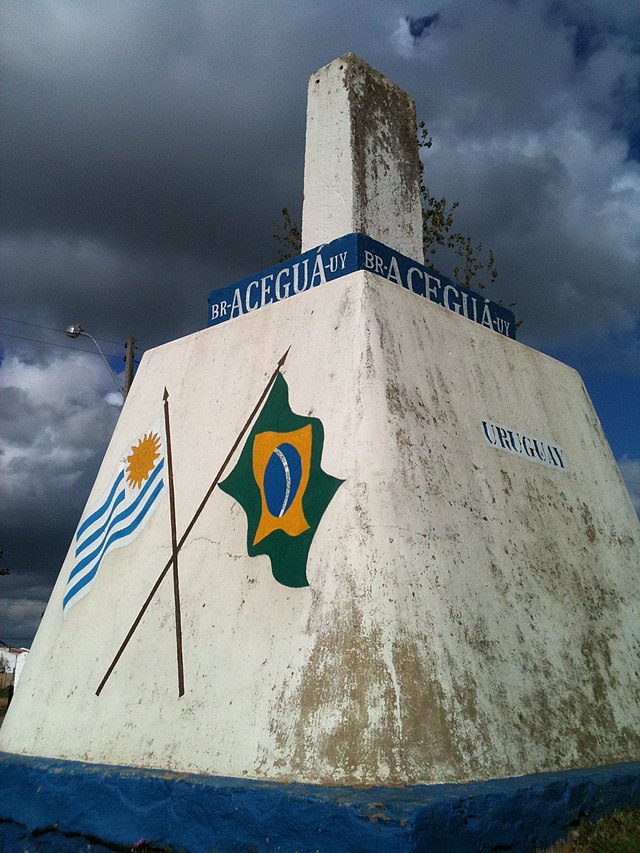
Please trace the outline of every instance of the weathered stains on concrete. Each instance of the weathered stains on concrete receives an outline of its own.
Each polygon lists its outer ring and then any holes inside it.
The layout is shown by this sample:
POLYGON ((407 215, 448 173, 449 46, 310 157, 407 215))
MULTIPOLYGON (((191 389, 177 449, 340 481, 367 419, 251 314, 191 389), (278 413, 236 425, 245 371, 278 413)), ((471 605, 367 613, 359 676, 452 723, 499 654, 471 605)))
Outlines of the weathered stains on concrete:
POLYGON ((360 782, 385 768, 388 775, 395 777, 398 771, 395 739, 390 735, 394 728, 396 697, 392 681, 380 653, 380 631, 365 631, 359 610, 356 590, 348 583, 344 594, 348 594, 352 603, 346 614, 318 636, 290 708, 297 709, 293 715, 291 741, 294 746, 290 764, 293 776, 299 778, 310 765, 320 769, 320 782, 328 783, 336 777, 333 768, 339 768, 340 778, 345 782, 360 782))
POLYGON ((437 768, 441 779, 455 779, 462 757, 460 743, 452 723, 452 713, 447 711, 447 696, 437 674, 436 657, 430 649, 430 637, 425 636, 412 643, 399 643, 394 646, 394 657, 402 698, 402 739, 400 743, 402 759, 403 778, 416 778, 428 768, 433 772, 437 768))
MULTIPOLYGON (((231 323, 147 355, 118 429, 127 436, 137 422, 149 423, 168 378, 188 377, 188 389, 171 395, 175 405, 189 412, 175 438, 181 527, 197 504, 282 350, 284 329, 292 345, 286 373, 293 411, 319 416, 326 428, 322 467, 345 481, 325 515, 309 554, 309 589, 291 591, 273 582, 266 557, 246 557, 246 520, 227 495, 216 493, 181 555, 188 694, 177 701, 171 587, 163 587, 115 674, 114 687, 96 699, 94 689, 167 556, 167 517, 161 509, 130 550, 115 552, 96 590, 74 609, 82 618, 63 622, 59 605, 69 566, 64 566, 30 661, 1 733, 5 749, 259 779, 395 785, 482 779, 632 758, 640 753, 637 592, 638 524, 616 476, 609 450, 594 437, 587 403, 571 370, 483 329, 469 329, 453 314, 361 272, 231 323), (557 473, 493 451, 481 437, 482 416, 562 440, 571 461, 570 473, 557 473), (254 346, 229 363, 238 325, 254 346), (227 414, 214 431, 199 428, 216 407, 227 414), (72 668, 58 665, 80 647, 72 668)), ((101 476, 106 478, 124 437, 117 433, 101 476)))
POLYGON ((422 261, 422 215, 419 188, 419 160, 416 139, 415 106, 412 98, 354 54, 349 53, 317 71, 309 80, 305 167, 305 193, 303 209, 302 245, 305 250, 352 232, 362 232, 417 260, 422 261))
MULTIPOLYGON (((442 372, 434 362, 446 360, 450 354, 437 347, 412 350, 413 361, 427 376, 424 389, 400 376, 394 367, 403 359, 395 337, 382 334, 383 318, 394 314, 376 308, 375 286, 369 291, 383 367, 376 379, 384 386, 389 419, 389 440, 395 440, 399 460, 408 455, 394 478, 409 487, 413 472, 435 470, 426 490, 409 490, 426 510, 434 497, 447 499, 450 519, 467 510, 469 521, 488 524, 484 539, 485 557, 479 551, 471 564, 497 596, 528 620, 512 627, 514 635, 510 649, 495 628, 480 624, 473 630, 474 601, 465 596, 465 609, 449 608, 448 618, 461 636, 442 660, 454 674, 464 659, 468 666, 464 679, 452 677, 448 700, 458 708, 457 722, 466 719, 475 727, 477 737, 493 744, 492 759, 516 773, 524 760, 528 767, 574 766, 573 760, 595 761, 599 750, 611 760, 639 754, 640 742, 637 731, 630 738, 628 726, 619 726, 606 698, 616 694, 620 703, 621 685, 615 670, 625 663, 608 658, 608 633, 597 633, 602 620, 616 625, 620 582, 605 567, 626 564, 638 548, 630 531, 614 534, 615 512, 599 527, 588 504, 572 486, 570 498, 551 475, 516 465, 496 472, 503 485, 491 480, 481 465, 474 464, 464 473, 439 436, 446 429, 451 445, 468 440, 468 420, 441 385, 442 372), (566 665, 557 659, 578 640, 582 653, 566 665), (526 715, 526 727, 508 722, 519 702, 526 715), (524 676, 521 683, 501 680, 514 663, 524 676), (498 744, 495 727, 498 718, 510 735, 498 744), (606 528, 608 552, 592 550, 606 528), (538 683, 534 691, 526 688, 528 680, 538 683), (448 395, 450 403, 446 409, 439 402, 448 395), (549 743, 550 726, 556 733, 549 743)), ((447 522, 439 531, 451 548, 444 562, 457 566, 459 582, 468 590, 469 557, 458 535, 460 528, 447 522)), ((481 351, 476 364, 465 362, 465 389, 474 388, 480 397, 488 392, 481 351)), ((467 747, 466 772, 480 772, 488 757, 477 758, 467 747)), ((464 728, 451 723, 458 744, 465 744, 464 728)), ((412 330, 410 322, 403 328, 403 346, 406 351, 412 330)), ((640 700, 638 685, 631 686, 626 675, 625 686, 640 700)), ((430 330, 423 329, 426 342, 430 330)))
MULTIPOLYGON (((353 159, 354 199, 354 230, 372 236, 382 229, 388 231, 390 222, 406 219, 407 211, 415 211, 419 206, 419 186, 420 174, 416 130, 415 103, 410 96, 354 54, 350 53, 341 58, 344 68, 344 83, 347 91, 351 113, 351 148, 353 159), (388 206, 381 209, 381 203, 388 206), (389 217, 386 224, 383 217, 389 217)), ((410 256, 421 261, 423 256, 420 252, 410 256)))
MULTIPOLYGON (((613 708, 599 698, 621 690, 611 661, 593 656, 606 639, 602 634, 594 645, 588 641, 603 611, 613 616, 618 600, 606 577, 586 573, 571 549, 581 554, 583 529, 571 525, 571 519, 581 519, 585 503, 557 488, 557 481, 545 471, 498 467, 492 480, 481 465, 456 455, 468 440, 469 426, 462 403, 470 404, 468 389, 453 403, 436 347, 413 350, 411 337, 419 321, 404 323, 402 345, 385 331, 385 318, 394 313, 378 301, 384 292, 373 285, 366 289, 358 313, 358 407, 375 431, 381 456, 371 455, 366 432, 362 433, 363 454, 377 473, 377 483, 351 483, 356 522, 351 532, 356 547, 366 547, 371 560, 354 574, 352 565, 344 565, 345 576, 355 578, 348 594, 333 599, 331 607, 344 618, 328 626, 321 622, 297 692, 286 696, 286 707, 296 709, 294 731, 277 743, 285 767, 293 750, 294 776, 310 766, 333 768, 333 778, 360 784, 370 781, 372 749, 382 778, 406 783, 422 779, 486 778, 488 766, 511 774, 554 766, 576 766, 577 759, 595 761, 599 749, 615 760, 638 749, 638 735, 629 736, 630 727, 612 725, 613 708), (408 348, 426 381, 407 381, 404 353, 408 348), (387 621, 378 623, 370 607, 376 599, 387 610, 387 621), (564 542, 557 534, 559 508, 569 524, 564 542), (383 531, 391 550, 389 563, 380 548, 383 531), (342 673, 358 672, 347 685, 342 673), (479 536, 475 554, 468 539, 479 536), (449 510, 434 514, 439 502, 449 510), (419 557, 409 562, 403 557, 410 552, 419 557), (580 652, 564 651, 579 642, 580 652)), ((464 366, 479 389, 485 379, 478 363, 464 366)), ((273 719, 287 720, 284 704, 273 719)), ((319 597, 318 611, 331 609, 319 597)))
POLYGON ((587 505, 583 503, 582 506, 581 516, 585 525, 585 533, 588 539, 591 543, 595 542, 596 536, 596 531, 593 522, 593 517, 587 505))
MULTIPOLYGON (((295 697, 287 700, 291 707, 298 709, 293 728, 286 740, 295 745, 290 765, 294 779, 307 771, 310 765, 327 769, 317 780, 327 784, 338 777, 343 784, 367 784, 374 778, 396 782, 418 777, 425 773, 425 764, 437 769, 443 778, 455 779, 460 757, 449 715, 445 713, 442 689, 425 657, 425 647, 399 641, 391 646, 391 661, 386 658, 384 632, 379 629, 366 631, 354 596, 350 620, 346 625, 338 623, 318 638, 295 697)), ((278 747, 285 745, 282 733, 275 731, 278 747)))

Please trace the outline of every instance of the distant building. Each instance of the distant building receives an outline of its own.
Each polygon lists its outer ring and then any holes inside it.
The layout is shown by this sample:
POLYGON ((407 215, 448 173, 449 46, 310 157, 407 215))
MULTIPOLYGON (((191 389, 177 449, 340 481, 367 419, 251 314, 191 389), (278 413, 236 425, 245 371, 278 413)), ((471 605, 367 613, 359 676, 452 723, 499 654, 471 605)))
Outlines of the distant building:
POLYGON ((23 668, 29 653, 29 649, 3 646, 0 646, 0 671, 13 674, 12 682, 15 688, 19 680, 23 668))

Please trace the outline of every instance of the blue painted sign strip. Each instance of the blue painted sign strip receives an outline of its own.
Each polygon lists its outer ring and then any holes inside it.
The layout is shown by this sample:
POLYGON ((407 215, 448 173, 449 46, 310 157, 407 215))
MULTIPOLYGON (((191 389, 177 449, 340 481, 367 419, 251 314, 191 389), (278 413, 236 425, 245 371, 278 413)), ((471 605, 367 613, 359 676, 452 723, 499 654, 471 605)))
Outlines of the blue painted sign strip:
POLYGON ((473 321, 515 340, 515 318, 513 312, 415 261, 364 235, 358 235, 359 263, 358 268, 378 275, 473 321))
POLYGON ((306 291, 359 270, 370 272, 505 336, 515 339, 515 319, 513 312, 365 235, 353 233, 311 250, 299 256, 221 289, 213 291, 209 297, 208 325, 213 326, 306 291))
POLYGON ((271 303, 280 301, 356 271, 358 256, 358 239, 360 235, 351 234, 311 250, 299 256, 221 289, 213 291, 209 297, 209 312, 208 325, 212 326, 259 309, 271 303))

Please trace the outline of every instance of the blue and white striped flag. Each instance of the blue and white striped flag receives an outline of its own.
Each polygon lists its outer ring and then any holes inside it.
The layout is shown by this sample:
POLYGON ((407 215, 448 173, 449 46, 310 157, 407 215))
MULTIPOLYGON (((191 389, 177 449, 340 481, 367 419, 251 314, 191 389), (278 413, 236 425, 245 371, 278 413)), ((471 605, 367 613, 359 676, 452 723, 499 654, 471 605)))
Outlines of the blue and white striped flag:
POLYGON ((63 604, 64 617, 73 606, 91 590, 103 559, 108 552, 127 545, 138 536, 159 504, 161 495, 165 492, 165 448, 162 421, 159 417, 146 432, 138 436, 128 446, 121 459, 109 489, 99 502, 88 509, 81 520, 75 535, 75 560, 66 586, 63 604))

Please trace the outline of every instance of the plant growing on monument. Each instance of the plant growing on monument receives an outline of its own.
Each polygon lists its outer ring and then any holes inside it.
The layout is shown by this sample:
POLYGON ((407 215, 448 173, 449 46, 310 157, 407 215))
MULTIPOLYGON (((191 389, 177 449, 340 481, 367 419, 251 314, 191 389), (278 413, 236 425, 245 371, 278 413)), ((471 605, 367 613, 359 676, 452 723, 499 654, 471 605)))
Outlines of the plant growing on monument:
MULTIPOLYGON (((455 201, 449 206, 445 197, 438 199, 432 195, 429 188, 424 181, 424 163, 420 158, 420 193, 422 204, 423 232, 423 240, 425 263, 432 266, 429 262, 439 249, 451 250, 460 260, 453 270, 453 279, 470 288, 484 289, 486 285, 482 278, 483 271, 489 283, 494 282, 498 275, 492 250, 489 249, 487 259, 483 259, 483 248, 481 242, 474 244, 470 236, 454 231, 454 212, 459 206, 459 202, 455 201)), ((418 149, 428 149, 432 147, 432 138, 423 120, 418 123, 418 149)))
MULTIPOLYGON (((425 263, 435 269, 433 256, 440 250, 451 251, 459 260, 453 270, 454 279, 469 288, 480 290, 484 289, 487 283, 493 283, 498 275, 492 250, 490 248, 485 259, 481 242, 474 243, 471 236, 454 230, 454 214, 460 203, 455 200, 450 206, 445 197, 439 199, 432 195, 429 188, 424 181, 424 164, 420 158, 420 192, 422 208, 423 240, 425 263)), ((276 227, 274 239, 281 245, 277 262, 281 263, 301 253, 301 229, 292 219, 287 207, 281 210, 283 219, 276 227)), ((419 121, 417 133, 419 150, 432 148, 432 140, 424 121, 419 121)))
POLYGON ((275 240, 279 243, 279 255, 276 262, 280 263, 298 255, 301 253, 302 240, 300 227, 291 218, 288 210, 285 206, 281 211, 283 218, 282 223, 276 225, 276 231, 273 236, 275 240))

